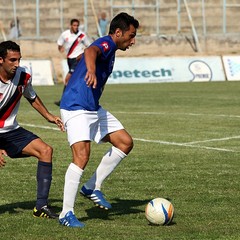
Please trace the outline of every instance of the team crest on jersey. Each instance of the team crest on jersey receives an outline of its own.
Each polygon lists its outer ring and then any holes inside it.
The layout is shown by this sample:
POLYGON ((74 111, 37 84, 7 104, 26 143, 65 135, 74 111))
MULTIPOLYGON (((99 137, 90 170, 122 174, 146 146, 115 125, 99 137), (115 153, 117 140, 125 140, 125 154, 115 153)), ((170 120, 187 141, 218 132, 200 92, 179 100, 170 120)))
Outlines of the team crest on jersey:
POLYGON ((103 47, 104 52, 108 51, 110 48, 108 42, 104 42, 100 45, 103 47))

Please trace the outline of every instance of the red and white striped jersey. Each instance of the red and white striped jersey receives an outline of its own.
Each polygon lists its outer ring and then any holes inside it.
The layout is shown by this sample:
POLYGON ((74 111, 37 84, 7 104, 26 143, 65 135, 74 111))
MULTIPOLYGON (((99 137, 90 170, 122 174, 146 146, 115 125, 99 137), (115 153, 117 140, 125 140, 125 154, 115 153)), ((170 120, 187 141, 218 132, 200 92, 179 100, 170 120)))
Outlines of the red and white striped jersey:
POLYGON ((60 46, 64 46, 67 56, 67 58, 76 58, 76 57, 84 52, 84 49, 90 45, 90 42, 87 36, 84 32, 78 31, 78 33, 77 34, 73 33, 71 33, 70 29, 66 30, 60 35, 60 36, 57 41, 57 44, 60 46))
POLYGON ((32 80, 30 71, 25 67, 18 67, 15 74, 14 78, 6 82, 0 81, 0 133, 7 132, 18 128, 19 125, 16 119, 22 95, 26 98, 32 100, 36 97, 36 93, 33 89, 32 84, 32 80))

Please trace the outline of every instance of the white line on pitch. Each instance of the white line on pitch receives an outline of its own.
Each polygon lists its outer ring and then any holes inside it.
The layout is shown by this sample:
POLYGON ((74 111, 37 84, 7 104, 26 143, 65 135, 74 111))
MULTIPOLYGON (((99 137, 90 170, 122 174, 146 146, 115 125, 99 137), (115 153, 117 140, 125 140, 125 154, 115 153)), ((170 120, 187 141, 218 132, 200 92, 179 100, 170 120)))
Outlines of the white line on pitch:
POLYGON ((131 112, 133 111, 129 112, 117 111, 113 111, 113 113, 125 114, 129 114, 134 115, 134 114, 139 115, 170 115, 182 115, 199 116, 207 116, 222 117, 239 118, 240 118, 240 116, 238 115, 234 115, 218 114, 212 114, 196 113, 183 113, 175 112, 171 113, 167 112, 131 112))
POLYGON ((56 127, 43 126, 41 125, 42 126, 32 124, 28 124, 22 123, 20 125, 31 127, 38 128, 47 129, 60 131, 60 129, 56 127))
MULTIPOLYGON (((155 140, 150 140, 138 138, 133 138, 134 140, 139 141, 145 142, 156 143, 168 145, 182 146, 187 147, 197 148, 204 149, 214 150, 218 151, 233 152, 238 152, 230 149, 218 148, 209 147, 197 145, 193 145, 190 143, 181 143, 171 142, 155 140)), ((60 131, 61 130, 55 127, 43 126, 41 126, 32 124, 28 124, 22 123, 20 125, 31 127, 39 128, 44 129, 48 129, 56 131, 60 131)), ((227 138, 226 140, 228 140, 227 138)))
POLYGON ((186 143, 181 143, 171 142, 155 140, 149 140, 138 138, 132 138, 135 140, 144 142, 157 143, 167 145, 171 145, 180 146, 196 148, 212 150, 220 151, 231 152, 237 152, 239 151, 235 151, 230 149, 218 148, 203 146, 197 145, 193 145, 186 143))
POLYGON ((199 141, 188 142, 184 144, 191 144, 202 143, 209 142, 218 141, 222 141, 234 139, 239 139, 240 137, 240 136, 235 136, 231 137, 228 137, 216 139, 211 139, 199 141))

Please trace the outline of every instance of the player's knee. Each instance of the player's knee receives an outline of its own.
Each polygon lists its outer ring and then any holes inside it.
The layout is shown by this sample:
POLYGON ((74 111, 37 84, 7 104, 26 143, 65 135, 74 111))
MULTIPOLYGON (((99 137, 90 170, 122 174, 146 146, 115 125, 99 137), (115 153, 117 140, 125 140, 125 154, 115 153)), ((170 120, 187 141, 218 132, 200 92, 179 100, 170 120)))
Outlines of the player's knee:
POLYGON ((45 147, 41 149, 40 155, 40 159, 45 159, 49 161, 53 160, 52 159, 53 149, 51 146, 47 145, 45 146, 43 146, 45 147))
POLYGON ((133 148, 134 146, 133 140, 134 139, 130 138, 128 144, 129 153, 133 148))
POLYGON ((134 145, 133 140, 130 136, 123 142, 123 143, 122 147, 120 149, 122 148, 122 151, 126 154, 128 154, 132 149, 134 145))
POLYGON ((79 167, 79 168, 84 169, 85 169, 86 166, 89 160, 89 156, 87 155, 83 155, 78 157, 76 156, 74 156, 73 161, 73 163, 79 167))

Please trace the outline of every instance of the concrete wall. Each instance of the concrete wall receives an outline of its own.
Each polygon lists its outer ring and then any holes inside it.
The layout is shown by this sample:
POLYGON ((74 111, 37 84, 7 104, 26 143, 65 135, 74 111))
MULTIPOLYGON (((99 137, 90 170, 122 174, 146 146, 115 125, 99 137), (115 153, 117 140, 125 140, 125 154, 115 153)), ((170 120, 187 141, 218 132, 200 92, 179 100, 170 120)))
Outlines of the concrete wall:
MULTIPOLYGON (((182 0, 181 9, 179 13, 177 6, 177 0, 158 0, 159 10, 158 15, 154 7, 157 0, 134 0, 135 4, 134 9, 132 6, 132 0, 113 0, 113 8, 110 6, 111 0, 92 0, 95 12, 98 16, 102 11, 106 11, 109 19, 114 15, 121 11, 125 11, 136 16, 139 20, 141 25, 139 31, 142 35, 147 36, 156 35, 157 31, 161 35, 176 35, 180 33, 187 35, 191 35, 191 25, 187 15, 187 12, 182 0), (181 24, 178 23, 178 12, 181 18, 181 24), (159 23, 159 27, 157 29, 157 23, 159 23), (181 29, 177 29, 180 25, 181 29)), ((63 21, 63 28, 68 29, 70 18, 79 18, 83 24, 84 18, 84 0, 63 0, 63 15, 61 15, 60 0, 39 0, 40 8, 39 12, 40 22, 40 37, 55 40, 62 30, 61 22, 63 21)), ((223 11, 222 0, 209 0, 205 1, 205 18, 203 19, 202 5, 202 0, 188 0, 189 6, 189 10, 192 16, 192 20, 196 28, 197 33, 201 36, 204 34, 203 26, 206 25, 206 32, 207 36, 219 34, 223 34, 223 11)), ((31 38, 36 37, 36 0, 16 0, 17 15, 20 19, 23 34, 22 38, 31 38)), ((228 33, 240 34, 240 7, 228 7, 226 13, 226 29, 228 33)), ((12 1, 6 0, 0 0, 0 21, 2 22, 6 32, 9 32, 9 24, 13 17, 13 5, 12 1)), ((96 37, 97 33, 96 23, 91 4, 91 1, 87 1, 88 3, 87 19, 88 27, 87 25, 88 34, 92 37, 96 37)), ((240 0, 227 0, 228 4, 237 4, 240 0)))

